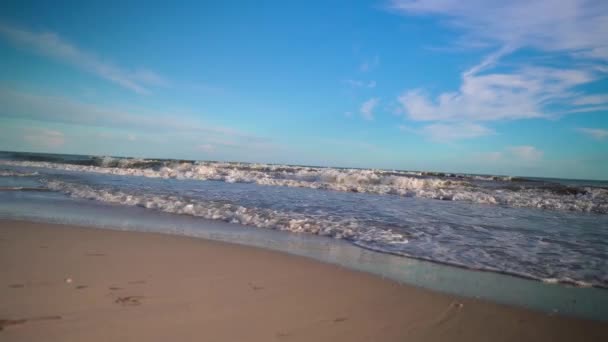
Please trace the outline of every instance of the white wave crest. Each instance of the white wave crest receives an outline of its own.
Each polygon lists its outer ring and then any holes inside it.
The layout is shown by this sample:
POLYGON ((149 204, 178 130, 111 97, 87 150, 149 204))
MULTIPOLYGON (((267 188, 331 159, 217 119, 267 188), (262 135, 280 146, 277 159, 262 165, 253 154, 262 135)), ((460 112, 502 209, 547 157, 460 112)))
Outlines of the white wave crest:
MULTIPOLYGON (((24 166, 106 174, 179 179, 212 180, 234 183, 255 183, 261 185, 296 187, 363 193, 386 194, 442 200, 461 201, 484 204, 556 210, 565 210, 585 212, 608 213, 608 189, 586 187, 577 193, 560 193, 543 188, 534 188, 513 190, 509 189, 484 188, 467 181, 424 176, 420 173, 401 171, 391 171, 367 169, 349 169, 304 167, 281 165, 208 162, 167 162, 156 168, 141 168, 127 167, 137 164, 145 164, 151 161, 135 159, 128 159, 123 166, 111 167, 77 165, 30 161, 0 161, 0 165, 24 166)), ((109 164, 121 163, 121 159, 108 159, 109 164)))
POLYGON ((220 202, 194 200, 177 196, 142 194, 130 194, 122 191, 107 189, 96 189, 89 186, 61 181, 53 180, 45 182, 50 190, 63 192, 73 197, 132 206, 138 206, 150 209, 171 213, 188 215, 258 227, 274 229, 300 233, 307 233, 359 241, 372 241, 388 243, 407 243, 407 239, 404 235, 393 232, 389 229, 384 229, 365 224, 352 219, 313 218, 297 213, 258 208, 248 208, 235 204, 220 202))
POLYGON ((28 177, 35 176, 39 175, 38 172, 24 172, 12 170, 0 170, 0 177, 28 177))

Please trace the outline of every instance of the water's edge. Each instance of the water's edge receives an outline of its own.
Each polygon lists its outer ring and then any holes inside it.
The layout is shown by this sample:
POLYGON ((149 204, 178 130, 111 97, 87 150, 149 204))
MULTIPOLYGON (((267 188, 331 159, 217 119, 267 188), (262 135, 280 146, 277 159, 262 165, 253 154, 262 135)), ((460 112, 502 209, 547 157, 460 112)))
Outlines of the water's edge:
POLYGON ((368 273, 402 283, 435 291, 525 308, 550 314, 557 314, 597 320, 608 321, 608 290, 596 288, 581 288, 544 283, 497 273, 476 271, 383 253, 361 248, 344 241, 336 240, 305 234, 297 234, 263 229, 167 213, 151 212, 142 208, 79 202, 79 210, 74 210, 73 204, 62 208, 56 204, 45 208, 45 202, 33 203, 18 200, 0 207, 0 219, 27 221, 56 224, 65 224, 84 227, 170 234, 206 239, 267 249, 305 257, 322 262, 368 273))

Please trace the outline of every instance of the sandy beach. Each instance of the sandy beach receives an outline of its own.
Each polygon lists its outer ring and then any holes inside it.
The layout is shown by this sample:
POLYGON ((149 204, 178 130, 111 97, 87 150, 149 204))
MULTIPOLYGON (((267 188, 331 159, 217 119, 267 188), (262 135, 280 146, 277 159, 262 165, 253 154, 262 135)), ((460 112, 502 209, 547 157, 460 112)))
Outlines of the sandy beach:
POLYGON ((0 228, 0 341, 340 341, 608 341, 608 324, 604 322, 579 320, 432 292, 342 268, 272 251, 199 239, 149 233, 125 232, 36 223, 1 220, 0 228))

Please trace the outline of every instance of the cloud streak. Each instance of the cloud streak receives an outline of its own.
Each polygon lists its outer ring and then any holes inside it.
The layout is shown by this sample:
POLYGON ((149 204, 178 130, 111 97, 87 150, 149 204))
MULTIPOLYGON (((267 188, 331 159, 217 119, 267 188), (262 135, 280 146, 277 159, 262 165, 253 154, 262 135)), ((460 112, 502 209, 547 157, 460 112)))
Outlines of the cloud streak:
POLYGON ((461 140, 471 139, 495 134, 495 131, 482 125, 468 122, 462 123, 450 123, 452 124, 437 123, 424 126, 420 128, 416 128, 404 125, 398 125, 399 131, 411 133, 423 136, 431 141, 438 142, 451 142, 461 140))
POLYGON ((598 76, 589 70, 561 69, 541 67, 524 66, 510 73, 501 73, 479 74, 479 70, 488 66, 483 62, 464 72, 461 76, 462 83, 458 91, 444 92, 433 99, 422 89, 415 89, 406 91, 397 98, 410 119, 418 121, 485 121, 547 117, 554 116, 562 112, 554 113, 547 110, 547 106, 559 104, 571 111, 592 111, 600 108, 595 105, 603 105, 602 100, 581 102, 576 87, 596 80, 598 76))
POLYGON ((494 134, 494 131, 484 126, 478 124, 470 123, 446 124, 438 123, 425 126, 421 129, 420 133, 427 137, 431 140, 439 142, 447 142, 466 139, 470 139, 494 134))
POLYGON ((511 153, 514 156, 522 160, 527 161, 537 161, 543 158, 543 152, 537 149, 536 147, 527 145, 522 146, 513 146, 508 148, 507 151, 511 153))
POLYGON ((147 111, 136 111, 118 108, 110 108, 79 102, 66 98, 41 95, 17 91, 0 87, 0 116, 14 119, 87 126, 91 127, 127 130, 131 131, 127 137, 129 141, 138 140, 138 136, 132 131, 143 132, 154 135, 177 135, 195 140, 216 141, 231 139, 232 143, 245 149, 270 149, 274 146, 269 139, 230 128, 207 125, 202 122, 179 113, 154 113, 147 111))
POLYGON ((380 60, 379 56, 375 55, 373 58, 366 60, 360 64, 359 69, 362 72, 368 72, 373 70, 377 68, 380 64, 380 60))
POLYGON ((578 128, 578 131, 597 140, 603 140, 608 138, 608 130, 604 129, 592 128, 578 128))
POLYGON ((568 52, 589 58, 608 60, 608 48, 606 38, 608 26, 608 3, 604 1, 574 0, 555 1, 551 0, 513 0, 508 2, 496 0, 392 0, 389 6, 394 10, 409 15, 437 15, 444 19, 445 23, 462 32, 465 39, 490 45, 518 47, 529 47, 550 52, 568 52))
POLYGON ((49 57, 90 73, 108 81, 135 92, 139 94, 148 94, 150 91, 150 87, 166 86, 168 83, 163 77, 152 71, 144 69, 126 70, 102 59, 92 53, 85 51, 65 40, 57 34, 50 32, 35 32, 20 28, 0 24, 0 36, 17 46, 25 48, 43 56, 49 57))
POLYGON ((55 149, 64 145, 65 141, 64 133, 54 130, 28 127, 24 129, 23 136, 23 140, 30 145, 35 148, 49 149, 55 149))
POLYGON ((373 120, 374 118, 374 110, 378 104, 380 99, 376 98, 371 98, 363 103, 361 106, 360 111, 364 119, 369 120, 373 120))
POLYGON ((608 1, 568 0, 563 1, 539 0, 535 1, 517 0, 507 2, 496 0, 392 0, 389 7, 394 11, 410 16, 436 16, 445 24, 460 33, 460 40, 477 42, 468 49, 478 49, 480 45, 494 50, 475 65, 460 74, 461 82, 457 90, 442 92, 436 95, 429 94, 423 87, 405 90, 397 99, 409 120, 436 122, 470 122, 540 118, 551 118, 566 114, 604 110, 608 104, 608 96, 604 94, 585 94, 580 87, 607 77, 608 69, 605 65, 608 60, 608 1), (501 61, 522 48, 532 49, 543 56, 552 58, 552 63, 542 66, 534 62, 501 64, 501 61))
POLYGON ((516 164, 533 165, 543 160, 544 152, 533 146, 529 145, 520 145, 518 146, 510 146, 501 151, 496 151, 480 154, 477 158, 481 159, 484 162, 492 162, 499 163, 516 164))
POLYGON ((344 83, 353 88, 375 88, 377 84, 376 81, 372 80, 368 82, 360 80, 359 80, 348 79, 343 81, 344 83))

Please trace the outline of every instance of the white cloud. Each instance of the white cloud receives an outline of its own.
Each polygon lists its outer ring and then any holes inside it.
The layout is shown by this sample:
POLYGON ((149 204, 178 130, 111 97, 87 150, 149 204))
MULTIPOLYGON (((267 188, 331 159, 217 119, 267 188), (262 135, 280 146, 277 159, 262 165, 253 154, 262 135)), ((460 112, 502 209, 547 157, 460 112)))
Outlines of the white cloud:
POLYGON ((544 153, 540 150, 533 146, 527 145, 523 145, 519 146, 511 146, 499 151, 495 151, 477 154, 476 158, 482 162, 491 162, 505 164, 521 164, 531 166, 542 160, 544 153))
POLYGON ((504 156, 503 152, 491 152, 483 154, 483 158, 489 161, 495 162, 501 160, 504 156))
POLYGON ((351 87, 356 88, 375 88, 377 83, 375 82, 377 81, 372 80, 368 82, 360 80, 359 80, 348 79, 343 81, 343 82, 351 87))
POLYGON ((364 118, 368 120, 373 120, 374 118, 374 114, 373 112, 375 108, 378 104, 380 99, 376 98, 371 98, 363 103, 361 106, 360 111, 363 117, 364 118))
POLYGON ((573 104, 578 105, 584 106, 585 105, 599 105, 608 104, 608 94, 599 94, 597 95, 593 95, 583 96, 576 98, 573 102, 573 104))
POLYGON ((567 0, 563 1, 541 0, 533 1, 523 0, 505 1, 495 0, 393 0, 390 8, 408 15, 437 15, 449 25, 462 33, 461 39, 477 42, 471 49, 477 49, 480 42, 486 47, 493 47, 496 51, 488 55, 476 65, 461 74, 461 84, 458 90, 443 92, 434 98, 421 89, 411 89, 404 92, 398 99, 410 119, 421 121, 481 121, 546 117, 570 113, 603 110, 608 102, 607 95, 582 95, 578 87, 604 77, 608 70, 603 63, 608 60, 608 1, 567 0), (494 70, 503 58, 522 48, 531 48, 547 56, 569 56, 568 64, 553 63, 550 67, 543 67, 533 64, 512 64, 498 72, 494 70), (558 107, 562 108, 559 113, 552 111, 558 107))
POLYGON ((198 146, 198 150, 208 153, 214 152, 215 151, 215 147, 211 144, 202 144, 198 146))
POLYGON ((495 131, 487 127, 474 123, 464 122, 462 123, 454 123, 450 124, 438 123, 427 125, 420 128, 416 128, 405 125, 399 125, 398 129, 403 132, 411 133, 423 136, 432 141, 439 142, 451 142, 459 140, 471 139, 484 136, 495 134, 495 131))
POLYGON ((42 55, 47 56, 71 65, 96 75, 104 79, 141 94, 145 94, 149 92, 149 87, 154 86, 162 86, 167 85, 167 81, 157 74, 152 71, 144 69, 126 70, 110 63, 89 52, 85 51, 74 45, 66 41, 56 34, 51 32, 34 32, 23 29, 0 24, 0 36, 2 36, 16 45, 32 50, 42 55))
POLYGON ((566 51, 593 58, 608 59, 608 46, 606 36, 608 28, 608 2, 601 0, 534 0, 513 0, 509 1, 491 0, 392 0, 390 5, 393 9, 406 14, 421 15, 433 14, 447 18, 446 23, 461 31, 465 38, 476 42, 480 41, 500 46, 523 47, 530 47, 546 51, 566 51))
POLYGON ((23 134, 23 140, 35 148, 39 148, 48 149, 46 148, 54 149, 63 146, 65 142, 65 138, 63 133, 59 131, 47 129, 37 128, 25 128, 23 134))
POLYGON ((405 132, 417 133, 419 132, 415 129, 409 126, 405 125, 399 125, 398 128, 400 131, 405 132))
POLYGON ((511 154, 519 159, 526 161, 537 161, 543 158, 543 152, 539 150, 533 146, 523 145, 525 146, 514 146, 507 148, 507 151, 511 153, 511 154))
POLYGON ((329 144, 342 147, 346 147, 352 149, 358 149, 356 150, 362 149, 371 151, 376 152, 381 152, 381 149, 376 145, 372 143, 367 142, 363 140, 339 139, 327 138, 321 137, 314 139, 321 142, 324 144, 329 144))
MULTIPOLYGON (((240 150, 244 148, 243 144, 237 140, 232 138, 226 137, 215 137, 205 136, 200 139, 205 142, 197 146, 197 150, 209 153, 215 152, 219 149, 233 149, 240 150)), ((262 150, 268 147, 262 142, 249 142, 247 148, 252 149, 257 149, 262 150)))
POLYGON ((96 128, 116 128, 132 132, 122 136, 128 140, 138 139, 133 131, 142 132, 151 135, 172 134, 199 140, 202 135, 208 141, 212 139, 231 139, 244 149, 268 150, 275 146, 269 139, 243 132, 227 127, 221 127, 208 125, 193 117, 179 112, 158 113, 142 110, 137 111, 132 109, 104 107, 75 101, 68 98, 41 95, 17 91, 0 87, 0 117, 10 118, 20 120, 28 120, 86 126, 96 128))
POLYGON ((380 60, 378 55, 377 55, 372 58, 367 60, 366 60, 360 64, 359 69, 362 72, 366 72, 371 71, 378 67, 380 63, 380 60))
POLYGON ((607 138, 608 138, 608 130, 604 129, 590 128, 578 128, 578 131, 598 140, 603 140, 607 138))
POLYGON ((446 124, 438 123, 425 126, 420 131, 420 133, 432 140, 442 142, 446 142, 465 139, 469 139, 494 134, 494 131, 481 125, 472 123, 468 123, 446 124))
POLYGON ((454 92, 444 92, 432 100, 422 89, 409 90, 403 93, 398 99, 410 119, 421 121, 450 121, 467 120, 484 121, 544 117, 548 117, 557 113, 548 113, 545 107, 551 104, 561 104, 572 110, 594 110, 588 104, 594 105, 602 103, 577 103, 578 94, 572 89, 578 86, 595 80, 597 76, 588 70, 560 69, 541 67, 523 67, 512 73, 479 74, 479 70, 489 66, 483 62, 461 74, 462 82, 459 90, 454 92))
POLYGON ((105 131, 102 131, 97 133, 97 137, 103 139, 111 139, 115 136, 113 134, 105 131))

